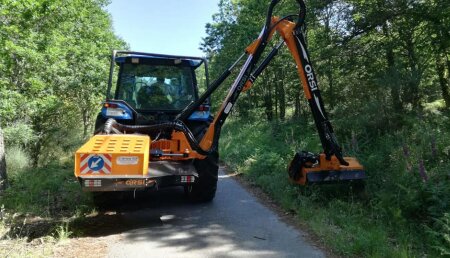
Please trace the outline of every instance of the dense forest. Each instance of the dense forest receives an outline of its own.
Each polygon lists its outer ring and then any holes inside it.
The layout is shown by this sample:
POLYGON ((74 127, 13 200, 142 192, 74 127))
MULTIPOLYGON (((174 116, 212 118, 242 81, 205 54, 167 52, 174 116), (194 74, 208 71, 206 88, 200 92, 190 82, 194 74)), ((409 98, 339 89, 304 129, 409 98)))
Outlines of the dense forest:
MULTIPOLYGON (((432 109, 444 110, 450 106, 450 93, 449 82, 450 62, 449 58, 450 4, 446 1, 399 1, 308 1, 307 37, 317 73, 320 77, 321 87, 330 109, 338 118, 345 114, 352 119, 360 119, 369 116, 374 126, 382 124, 386 128, 399 128, 402 124, 402 114, 415 114, 432 109)), ((214 16, 215 22, 207 25, 208 36, 204 40, 202 48, 212 61, 213 74, 216 75, 241 54, 244 48, 256 38, 264 21, 267 3, 259 1, 221 1, 220 12, 214 16)), ((302 106, 295 73, 288 53, 283 53, 271 66, 258 82, 259 87, 248 93, 248 106, 241 105, 237 112, 246 117, 246 112, 255 108, 262 108, 267 120, 279 119, 284 120, 287 115, 286 110, 292 107, 295 117, 305 111, 308 107, 302 106)), ((290 7, 287 3, 279 8, 279 15, 296 12, 294 0, 290 7)))
MULTIPOLYGON (((309 49, 326 107, 345 154, 358 157, 367 170, 368 178, 363 195, 331 187, 300 187, 290 184, 287 178, 286 166, 296 151, 305 149, 316 152, 321 151, 318 136, 299 82, 294 61, 285 47, 257 80, 252 89, 242 94, 229 122, 224 129, 221 141, 221 159, 272 196, 286 210, 295 214, 335 253, 342 256, 397 257, 428 257, 450 254, 450 2, 446 0, 307 0, 308 9, 305 27, 309 49)), ((72 175, 73 153, 93 131, 92 127, 106 88, 109 58, 112 49, 127 49, 127 44, 113 33, 110 15, 104 10, 109 0, 1 0, 0 7, 0 132, 4 137, 10 187, 0 199, 0 239, 2 231, 2 211, 57 216, 55 210, 75 213, 87 208, 72 175), (70 205, 56 205, 53 200, 70 200, 70 205), (56 175, 51 182, 47 182, 49 173, 56 175), (37 198, 42 195, 59 197, 37 198)), ((207 36, 202 40, 201 48, 210 62, 211 78, 217 78, 226 67, 234 62, 258 35, 263 25, 269 1, 249 0, 220 0, 218 13, 213 15, 213 22, 206 25, 207 36)), ((298 12, 296 2, 284 0, 275 11, 279 16, 298 12)), ((226 94, 226 86, 212 98, 216 108, 226 94)), ((231 79, 223 84, 231 85, 231 79)))
POLYGON ((47 1, 41 0, 27 1, 4 0, 0 6, 0 126, 3 130, 6 144, 10 155, 20 159, 10 164, 24 167, 29 160, 31 166, 43 165, 62 156, 59 154, 78 145, 81 137, 91 134, 91 125, 104 94, 108 71, 109 56, 112 49, 125 47, 125 43, 113 33, 111 21, 109 15, 104 9, 108 2, 103 0, 81 1, 47 1))
MULTIPOLYGON (((304 149, 317 152, 321 150, 309 107, 303 95, 293 59, 285 47, 256 81, 252 89, 244 93, 234 111, 234 120, 225 128, 221 143, 222 159, 268 192, 288 210, 292 210, 312 225, 327 224, 327 228, 320 226, 313 230, 342 255, 403 257, 442 254, 449 255, 450 185, 450 2, 443 0, 422 1, 410 0, 381 1, 377 0, 318 1, 309 0, 305 29, 312 62, 316 70, 323 98, 338 137, 347 155, 358 157, 367 170, 366 196, 357 202, 351 195, 331 193, 324 188, 316 188, 311 196, 286 182, 286 166, 296 151, 304 149)), ((208 36, 203 40, 202 48, 210 59, 213 77, 217 77, 227 66, 231 64, 258 35, 264 23, 268 1, 247 0, 239 1, 223 0, 213 22, 206 26, 208 36)), ((295 1, 283 1, 275 11, 279 17, 297 12, 295 1)), ((224 94, 214 99, 220 102, 224 94)))
MULTIPOLYGON (((78 184, 73 178, 73 153, 93 131, 92 127, 102 101, 106 87, 111 50, 127 48, 126 43, 114 34, 110 15, 106 10, 109 0, 29 0, 25 1, 4 0, 0 2, 0 241, 12 241, 1 244, 0 257, 39 257, 44 256, 30 254, 27 241, 31 231, 38 232, 39 236, 45 236, 47 240, 55 237, 64 237, 68 236, 67 227, 58 224, 61 219, 88 209, 89 198, 81 193, 78 184), (43 227, 32 229, 33 224, 26 223, 28 218, 35 216, 50 218, 49 228, 43 227), (4 155, 3 150, 6 151, 7 178, 9 188, 5 190, 4 155), (21 225, 30 229, 15 231, 16 223, 21 225)), ((52 239, 47 245, 53 245, 52 239)))

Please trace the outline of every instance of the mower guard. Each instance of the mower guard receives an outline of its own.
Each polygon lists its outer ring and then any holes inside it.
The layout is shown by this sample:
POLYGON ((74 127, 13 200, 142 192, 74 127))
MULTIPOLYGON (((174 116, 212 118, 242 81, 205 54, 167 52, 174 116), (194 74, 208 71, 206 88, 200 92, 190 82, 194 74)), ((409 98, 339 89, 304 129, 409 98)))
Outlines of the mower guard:
POLYGON ((344 159, 348 165, 342 165, 335 155, 330 157, 332 158, 327 159, 325 154, 315 155, 308 152, 298 152, 288 168, 290 178, 294 183, 302 185, 313 184, 336 183, 347 181, 355 181, 367 179, 366 173, 362 165, 358 162, 356 158, 350 157, 344 157, 344 159))
POLYGON ((93 192, 102 191, 129 191, 179 185, 187 185, 196 182, 198 177, 192 161, 155 161, 149 162, 150 149, 150 137, 146 135, 95 135, 75 153, 75 175, 81 184, 83 191, 93 192))

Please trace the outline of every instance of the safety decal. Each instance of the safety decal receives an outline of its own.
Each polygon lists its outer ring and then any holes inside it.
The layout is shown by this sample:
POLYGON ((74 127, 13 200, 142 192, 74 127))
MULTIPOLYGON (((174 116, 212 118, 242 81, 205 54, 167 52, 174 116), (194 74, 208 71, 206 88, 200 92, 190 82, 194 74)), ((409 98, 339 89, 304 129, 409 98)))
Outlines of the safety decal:
POLYGON ((139 157, 135 156, 118 156, 116 160, 116 164, 121 165, 134 165, 138 164, 139 160, 139 157))
POLYGON ((80 170, 81 174, 89 174, 87 173, 98 174, 102 173, 106 174, 110 174, 112 165, 111 160, 112 160, 112 156, 108 154, 81 154, 80 159, 80 170))
POLYGON ((85 187, 100 187, 102 186, 101 181, 102 180, 86 180, 84 181, 85 183, 85 187))
POLYGON ((195 181, 195 177, 193 176, 181 176, 181 183, 193 183, 195 181))

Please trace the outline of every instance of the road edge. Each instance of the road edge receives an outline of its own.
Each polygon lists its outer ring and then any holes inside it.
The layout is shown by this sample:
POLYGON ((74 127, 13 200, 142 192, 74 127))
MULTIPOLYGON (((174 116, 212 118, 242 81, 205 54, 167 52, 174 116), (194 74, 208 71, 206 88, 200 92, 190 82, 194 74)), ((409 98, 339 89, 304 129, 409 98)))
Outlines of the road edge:
POLYGON ((303 221, 299 218, 295 212, 289 211, 283 208, 256 184, 251 182, 243 176, 245 174, 233 171, 230 167, 221 162, 220 167, 224 172, 230 178, 234 180, 246 190, 254 197, 263 205, 275 213, 281 221, 303 233, 302 236, 305 240, 308 243, 312 246, 319 249, 324 253, 326 257, 333 258, 338 258, 342 256, 337 255, 328 247, 325 244, 311 229, 307 223, 303 221))

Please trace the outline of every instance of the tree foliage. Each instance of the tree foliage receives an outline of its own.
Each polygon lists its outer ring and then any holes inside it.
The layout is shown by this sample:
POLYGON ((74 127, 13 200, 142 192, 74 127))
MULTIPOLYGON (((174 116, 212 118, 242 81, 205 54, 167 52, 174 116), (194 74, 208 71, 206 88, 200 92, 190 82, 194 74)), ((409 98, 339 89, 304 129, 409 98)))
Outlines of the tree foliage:
MULTIPOLYGON (((420 237, 415 238, 413 250, 426 253, 427 246, 434 245, 439 252, 444 252, 448 234, 440 231, 449 226, 441 224, 448 219, 450 187, 449 175, 450 163, 449 119, 450 101, 450 2, 443 0, 424 1, 420 0, 307 0, 306 34, 312 62, 316 70, 322 95, 337 135, 347 154, 358 157, 365 167, 369 176, 367 187, 371 205, 368 211, 385 224, 395 238, 399 232, 420 232, 429 229, 433 232, 422 242, 420 237)), ((250 161, 258 158, 256 153, 277 157, 285 157, 286 149, 292 151, 293 145, 300 140, 309 139, 308 130, 314 129, 309 121, 309 108, 304 98, 292 58, 285 48, 271 63, 254 84, 252 89, 243 94, 234 111, 235 115, 242 122, 251 122, 253 128, 261 127, 260 122, 272 121, 271 132, 254 132, 258 141, 249 143, 252 154, 247 155, 244 148, 236 150, 239 157, 237 165, 245 169, 250 161), (261 139, 270 135, 272 141, 283 143, 285 147, 277 150, 276 143, 265 144, 261 139), (308 129, 291 129, 280 126, 293 121, 308 129), (280 134, 291 135, 290 139, 279 139, 280 134)), ((219 12, 213 16, 213 22, 206 26, 207 35, 204 39, 202 48, 210 59, 212 77, 216 76, 244 52, 245 48, 256 38, 264 23, 264 18, 270 1, 244 0, 239 1, 222 0, 219 5, 219 12)), ((275 11, 278 17, 297 12, 295 1, 282 1, 275 11)), ((227 141, 222 148, 228 157, 231 146, 227 141)), ((260 164, 255 171, 262 171, 257 175, 264 177, 266 172, 260 164)), ((307 143, 315 147, 310 151, 321 151, 318 145, 307 143)), ((231 135, 241 134, 240 130, 232 130, 231 135)), ((273 173, 268 165, 267 173, 273 173)))
MULTIPOLYGON (((307 35, 311 54, 318 73, 322 90, 325 96, 325 101, 333 112, 336 109, 344 113, 357 107, 369 106, 355 101, 358 99, 367 103, 378 102, 386 107, 386 114, 393 114, 408 111, 420 112, 426 104, 436 101, 445 101, 445 107, 450 107, 449 97, 450 83, 449 23, 450 4, 446 1, 426 1, 410 0, 380 1, 376 0, 320 1, 312 0, 307 2, 309 9, 307 19, 307 35), (350 103, 345 109, 343 103, 350 103)), ((213 16, 214 22, 206 26, 207 35, 201 48, 206 52, 212 63, 212 74, 216 75, 241 54, 244 50, 257 36, 263 24, 268 2, 252 0, 240 1, 230 1, 222 0, 220 4, 219 12, 213 16)), ((300 88, 295 80, 292 58, 286 53, 281 53, 256 83, 254 89, 248 96, 254 107, 265 107, 267 119, 271 120, 272 113, 277 117, 283 119, 286 107, 299 107, 297 93, 300 88)), ((295 1, 290 2, 284 1, 277 11, 279 16, 289 13, 296 13, 295 1)), ((245 115, 248 111, 248 102, 236 112, 245 115)))
POLYGON ((34 165, 38 165, 42 157, 52 157, 70 148, 80 136, 86 137, 89 132, 95 110, 100 102, 102 94, 106 87, 108 59, 111 50, 115 48, 123 48, 126 44, 113 33, 110 16, 104 9, 109 2, 105 0, 70 0, 30 0, 26 1, 4 0, 0 6, 0 125, 5 129, 6 145, 19 145, 31 155, 34 165))
POLYGON ((0 127, 0 194, 6 189, 7 185, 7 172, 5 154, 3 133, 0 127))

